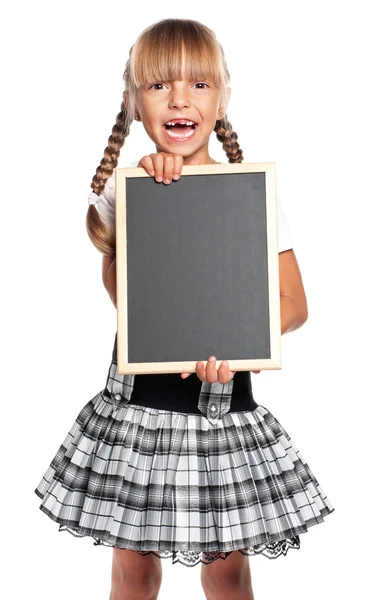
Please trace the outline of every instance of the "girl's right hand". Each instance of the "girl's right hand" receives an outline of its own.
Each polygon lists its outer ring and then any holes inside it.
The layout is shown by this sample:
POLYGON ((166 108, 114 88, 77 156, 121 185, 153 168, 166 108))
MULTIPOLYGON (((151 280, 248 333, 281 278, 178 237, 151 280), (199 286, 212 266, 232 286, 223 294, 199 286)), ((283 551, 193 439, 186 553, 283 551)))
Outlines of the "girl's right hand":
MULTIPOLYGON (((172 180, 178 180, 181 175, 183 164, 183 158, 181 155, 165 153, 164 151, 159 153, 153 153, 149 155, 145 155, 139 162, 137 166, 145 168, 149 175, 154 176, 157 182, 162 182, 167 185, 171 183, 172 180)), ((201 163, 200 159, 196 158, 191 160, 188 164, 197 165, 201 163)))

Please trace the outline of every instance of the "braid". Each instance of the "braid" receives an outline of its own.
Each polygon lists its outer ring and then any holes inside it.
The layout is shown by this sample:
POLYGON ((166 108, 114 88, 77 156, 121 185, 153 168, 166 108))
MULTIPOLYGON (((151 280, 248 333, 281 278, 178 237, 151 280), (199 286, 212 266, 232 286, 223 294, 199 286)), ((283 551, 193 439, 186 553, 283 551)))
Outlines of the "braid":
POLYGON ((108 145, 104 152, 104 156, 96 170, 96 175, 94 175, 91 186, 94 192, 98 194, 104 190, 106 181, 112 174, 118 163, 118 158, 120 154, 120 150, 124 144, 126 138, 129 133, 130 125, 130 121, 124 101, 121 104, 121 109, 116 118, 116 123, 113 127, 112 132, 108 140, 108 145))
MULTIPOLYGON (((121 109, 116 118, 116 122, 108 139, 108 145, 105 149, 103 158, 100 163, 92 180, 91 187, 94 192, 99 195, 104 190, 107 180, 113 173, 118 164, 118 158, 120 154, 120 150, 124 144, 125 140, 129 133, 132 119, 129 115, 124 100, 121 104, 121 109)), ((87 212, 86 225, 89 238, 96 248, 105 255, 114 256, 116 244, 115 239, 115 231, 111 231, 105 224, 101 218, 95 205, 90 205, 87 212)))
POLYGON ((237 143, 238 135, 233 131, 231 123, 228 120, 226 114, 221 119, 216 121, 216 124, 214 130, 216 134, 217 139, 222 143, 222 147, 226 154, 228 158, 230 163, 239 163, 243 162, 243 155, 238 142, 237 143))

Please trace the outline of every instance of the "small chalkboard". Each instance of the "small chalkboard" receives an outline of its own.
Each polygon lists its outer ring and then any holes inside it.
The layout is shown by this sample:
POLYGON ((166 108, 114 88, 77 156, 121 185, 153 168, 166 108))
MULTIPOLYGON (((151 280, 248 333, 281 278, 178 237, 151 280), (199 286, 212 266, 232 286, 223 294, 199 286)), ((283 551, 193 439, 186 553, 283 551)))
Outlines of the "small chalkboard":
POLYGON ((118 374, 139 374, 195 372, 198 359, 206 363, 211 354, 217 357, 216 369, 225 358, 231 371, 281 368, 281 334, 276 187, 276 165, 272 162, 184 166, 179 180, 166 185, 158 182, 141 167, 116 169, 117 356, 118 374))

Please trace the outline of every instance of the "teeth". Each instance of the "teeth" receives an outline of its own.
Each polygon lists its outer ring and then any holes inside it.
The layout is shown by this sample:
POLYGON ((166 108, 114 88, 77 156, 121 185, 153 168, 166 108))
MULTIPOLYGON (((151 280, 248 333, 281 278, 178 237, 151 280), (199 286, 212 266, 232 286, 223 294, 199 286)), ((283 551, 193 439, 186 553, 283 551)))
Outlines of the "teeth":
POLYGON ((182 124, 190 126, 196 124, 191 121, 177 121, 176 123, 170 121, 165 124, 167 125, 171 125, 173 126, 177 124, 182 124))
POLYGON ((177 134, 168 130, 167 131, 168 135, 175 138, 184 138, 192 136, 194 133, 195 129, 192 129, 192 130, 186 133, 182 134, 177 134))

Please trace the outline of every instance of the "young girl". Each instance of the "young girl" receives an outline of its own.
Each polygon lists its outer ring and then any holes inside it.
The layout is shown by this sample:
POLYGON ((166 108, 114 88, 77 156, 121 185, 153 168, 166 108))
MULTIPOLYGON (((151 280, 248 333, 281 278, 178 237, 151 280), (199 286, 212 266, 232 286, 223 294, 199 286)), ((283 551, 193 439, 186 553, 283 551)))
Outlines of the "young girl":
MULTIPOLYGON (((216 356, 196 364, 196 373, 133 375, 117 374, 117 333, 105 386, 81 410, 35 491, 42 500, 40 509, 59 524, 59 530, 78 536, 91 536, 97 544, 113 547, 112 590, 110 599, 157 598, 162 576, 160 558, 171 557, 173 561, 190 567, 202 561, 201 580, 207 600, 222 598, 231 593, 233 599, 253 599, 248 556, 259 554, 272 558, 287 554, 288 548, 300 548, 300 535, 334 510, 302 455, 277 419, 253 399, 250 372, 230 372, 227 360, 216 368, 216 356)), ((214 130, 230 163, 243 162, 243 154, 226 113, 230 95, 229 74, 222 49, 213 32, 197 21, 168 18, 145 29, 131 49, 124 73, 125 88, 123 101, 102 160, 92 180, 86 226, 91 241, 103 255, 103 281, 116 307, 114 170, 133 119, 141 121, 157 151, 130 165, 143 167, 161 185, 176 184, 184 164, 216 164, 209 154, 209 139, 214 130)), ((281 333, 295 330, 307 320, 306 300, 287 222, 278 202, 281 333)))

